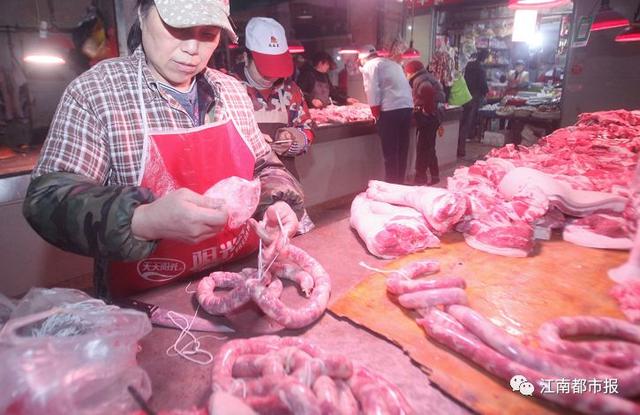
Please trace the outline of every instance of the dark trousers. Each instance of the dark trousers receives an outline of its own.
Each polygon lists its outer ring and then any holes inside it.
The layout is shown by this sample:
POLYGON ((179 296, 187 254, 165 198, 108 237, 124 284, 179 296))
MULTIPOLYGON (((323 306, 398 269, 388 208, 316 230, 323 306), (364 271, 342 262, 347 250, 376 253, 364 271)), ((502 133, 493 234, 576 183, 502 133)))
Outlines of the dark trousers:
POLYGON ((471 136, 477 121, 477 115, 482 101, 482 97, 473 97, 471 101, 463 105, 463 113, 460 123, 457 156, 465 156, 466 140, 472 138, 471 136))
POLYGON ((417 136, 416 161, 415 165, 416 169, 416 182, 426 182, 426 172, 428 168, 432 181, 439 178, 439 169, 436 151, 436 139, 437 133, 440 123, 437 117, 433 115, 426 115, 421 112, 416 112, 417 136))
POLYGON ((379 134, 381 139, 385 168, 385 181, 392 183, 404 184, 408 153, 410 124, 413 110, 412 108, 403 108, 400 109, 382 112, 377 124, 379 134))

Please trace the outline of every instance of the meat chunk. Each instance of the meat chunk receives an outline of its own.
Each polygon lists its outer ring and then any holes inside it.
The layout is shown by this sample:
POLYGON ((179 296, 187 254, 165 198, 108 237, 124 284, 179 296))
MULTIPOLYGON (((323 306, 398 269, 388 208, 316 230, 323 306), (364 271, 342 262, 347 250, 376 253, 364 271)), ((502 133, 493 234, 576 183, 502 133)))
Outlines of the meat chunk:
POLYGON ((395 206, 370 199, 364 193, 357 196, 352 203, 351 210, 350 224, 357 231, 370 253, 381 258, 390 259, 440 245, 440 241, 429 229, 422 214, 412 208, 395 206))
POLYGON ((260 181, 256 179, 252 181, 233 176, 220 181, 206 191, 204 195, 213 199, 224 200, 228 213, 228 226, 232 229, 238 228, 251 218, 258 205, 260 196, 260 181))
POLYGON ((367 196, 371 199, 396 205, 410 207, 422 213, 430 229, 438 236, 442 235, 454 227, 464 215, 467 209, 467 198, 461 193, 453 192, 443 189, 425 186, 406 186, 371 180, 368 185, 367 196))

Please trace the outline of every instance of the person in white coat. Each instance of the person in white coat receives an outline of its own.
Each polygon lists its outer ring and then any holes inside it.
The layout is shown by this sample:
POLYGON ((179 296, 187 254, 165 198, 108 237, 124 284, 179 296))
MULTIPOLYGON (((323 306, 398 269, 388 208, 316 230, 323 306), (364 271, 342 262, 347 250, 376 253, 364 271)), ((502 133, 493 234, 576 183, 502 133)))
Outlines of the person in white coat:
POLYGON ((386 58, 379 57, 374 46, 368 45, 360 49, 358 57, 360 61, 363 76, 365 93, 372 112, 377 121, 378 132, 381 138, 385 169, 385 181, 392 183, 404 183, 407 161, 409 141, 409 132, 413 108, 412 90, 402 68, 398 63, 386 58))

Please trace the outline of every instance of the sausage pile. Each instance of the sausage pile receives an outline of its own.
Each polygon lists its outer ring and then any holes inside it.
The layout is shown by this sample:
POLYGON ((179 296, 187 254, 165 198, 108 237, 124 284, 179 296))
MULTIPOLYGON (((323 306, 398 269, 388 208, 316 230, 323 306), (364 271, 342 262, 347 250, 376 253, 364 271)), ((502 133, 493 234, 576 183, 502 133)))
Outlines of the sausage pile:
POLYGON ((257 269, 247 268, 238 273, 228 272, 213 272, 199 282, 196 294, 198 302, 205 311, 214 315, 226 315, 235 311, 252 301, 273 321, 285 328, 299 328, 307 326, 319 318, 324 312, 327 306, 331 289, 330 277, 321 265, 312 257, 302 249, 290 245, 280 252, 267 272, 259 277, 257 269), (308 300, 301 308, 293 308, 286 305, 279 299, 283 289, 281 278, 290 280, 298 284, 308 300))
POLYGON ((437 261, 419 261, 388 275, 387 289, 391 294, 399 295, 398 300, 403 307, 415 310, 422 316, 416 320, 425 330, 428 337, 466 357, 492 374, 505 380, 505 385, 516 375, 524 376, 535 385, 534 394, 568 408, 590 414, 640 414, 640 405, 626 398, 640 396, 640 328, 628 322, 612 318, 584 316, 558 318, 545 323, 540 328, 538 333, 540 348, 528 346, 508 334, 468 306, 463 278, 452 277, 413 280, 420 275, 437 272, 439 268, 437 261), (617 393, 605 394, 582 390, 578 393, 572 389, 570 393, 543 393, 547 379, 593 379, 605 382, 613 380, 617 381, 617 393), (607 339, 576 341, 564 340, 565 336, 599 336, 607 339))
POLYGON ((238 339, 227 342, 215 357, 212 384, 213 390, 212 403, 217 394, 229 394, 239 398, 256 412, 262 414, 286 414, 290 413, 304 415, 337 414, 413 414, 414 412, 397 387, 342 355, 328 354, 299 338, 272 336, 238 339))

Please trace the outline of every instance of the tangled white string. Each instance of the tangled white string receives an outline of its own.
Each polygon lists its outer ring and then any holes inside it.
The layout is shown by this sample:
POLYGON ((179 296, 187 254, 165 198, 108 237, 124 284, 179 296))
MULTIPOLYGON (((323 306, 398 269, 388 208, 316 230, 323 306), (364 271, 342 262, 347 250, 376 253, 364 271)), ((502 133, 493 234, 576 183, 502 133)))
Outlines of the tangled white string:
POLYGON ((197 337, 190 331, 191 327, 201 305, 198 305, 192 318, 189 322, 184 316, 171 311, 166 315, 173 323, 177 327, 182 329, 176 340, 166 351, 166 355, 170 357, 179 356, 194 363, 205 366, 213 362, 213 355, 208 351, 201 348, 200 340, 208 337, 220 340, 226 339, 226 337, 221 337, 210 335, 205 335, 197 337), (186 336, 192 339, 180 347, 181 343, 186 336), (203 358, 198 358, 198 356, 206 356, 203 358))

